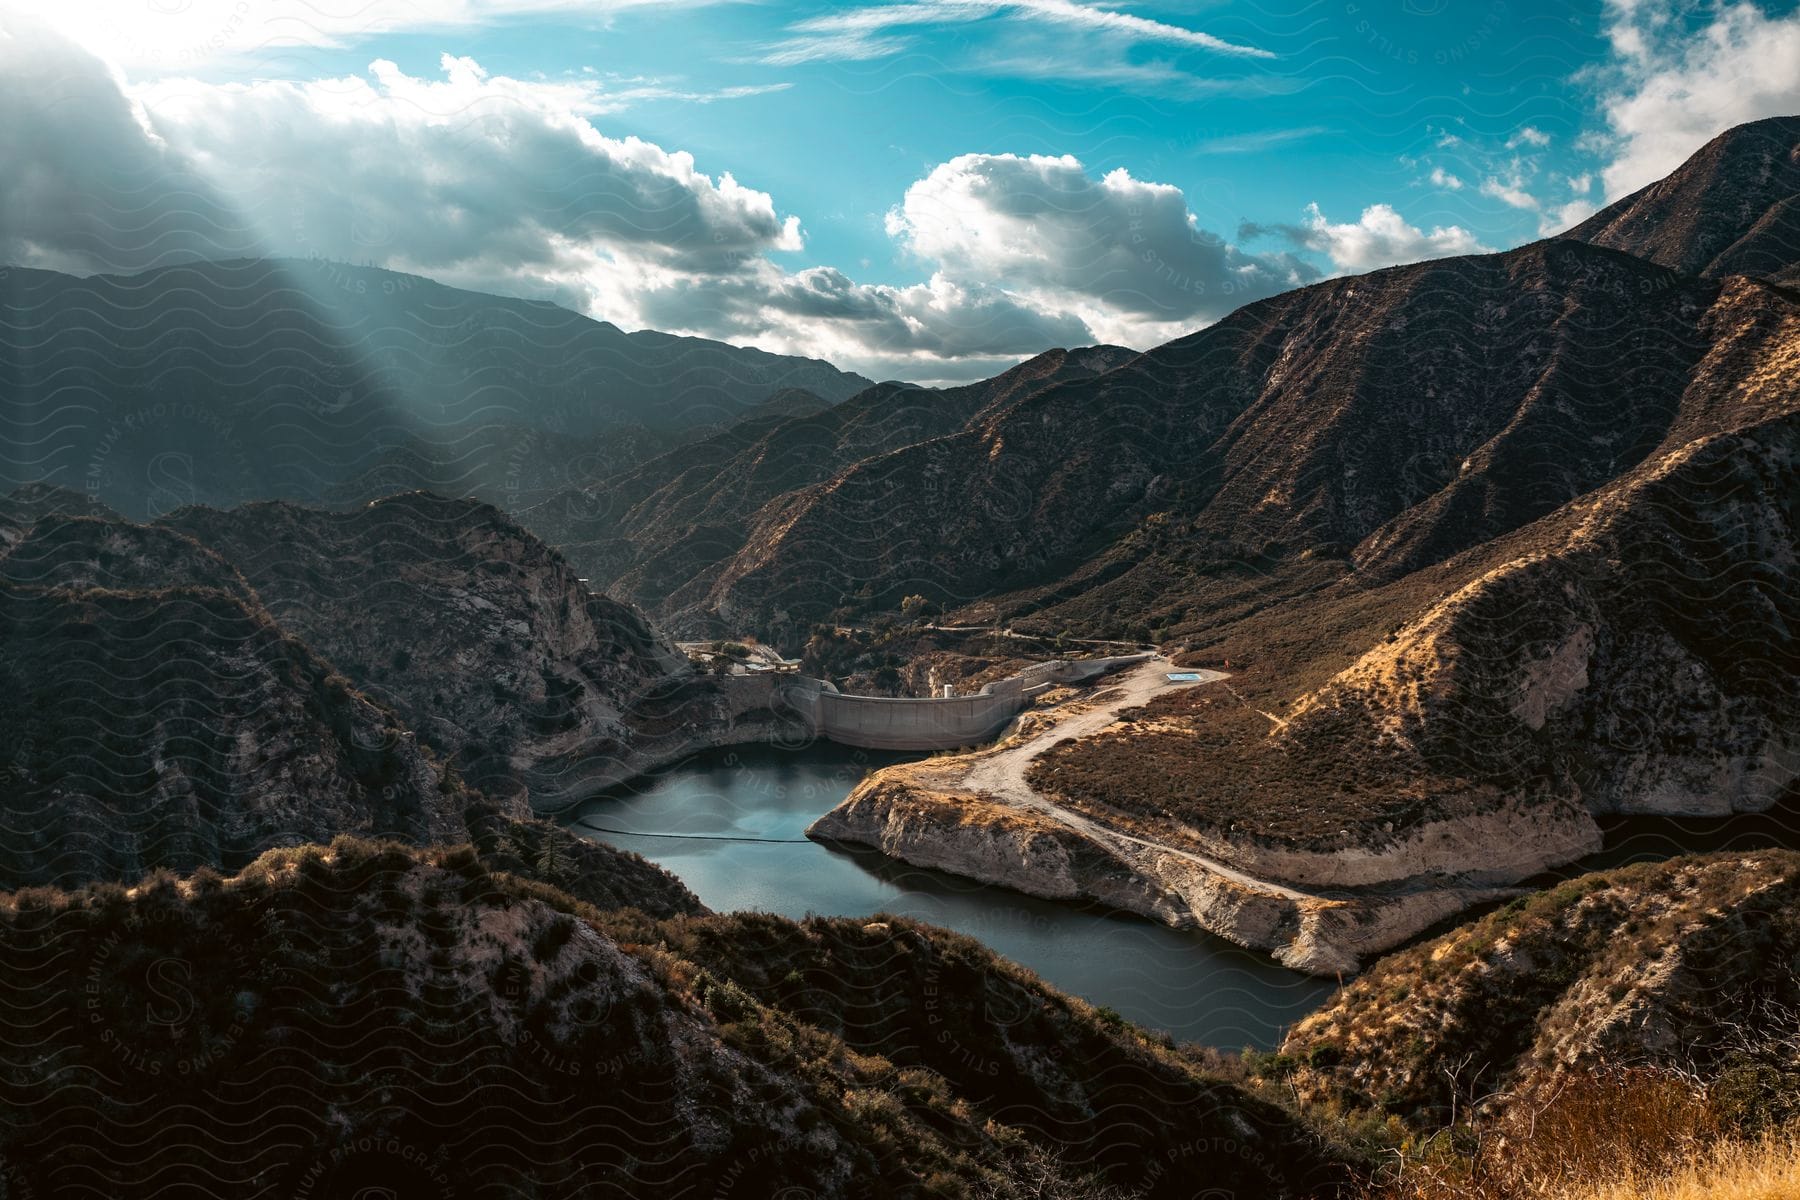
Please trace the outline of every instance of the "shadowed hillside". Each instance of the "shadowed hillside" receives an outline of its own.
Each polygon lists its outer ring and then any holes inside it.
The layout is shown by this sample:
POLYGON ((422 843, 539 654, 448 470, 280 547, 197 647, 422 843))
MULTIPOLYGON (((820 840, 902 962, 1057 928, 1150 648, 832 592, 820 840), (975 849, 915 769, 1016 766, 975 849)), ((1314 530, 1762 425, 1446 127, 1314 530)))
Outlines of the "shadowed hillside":
POLYGON ((155 866, 239 865, 264 849, 355 831, 431 841, 460 832, 459 797, 442 768, 419 750, 392 715, 354 692, 343 677, 239 597, 209 589, 46 591, 0 583, 0 725, 7 733, 3 878, 15 884, 129 878, 155 866))
POLYGON ((1633 466, 1665 438, 1708 339, 1700 325, 1717 292, 1626 255, 1566 241, 1541 243, 1503 255, 1437 261, 1324 283, 1251 305, 1204 331, 1156 349, 1093 379, 1052 386, 949 435, 869 458, 763 506, 744 550, 674 602, 758 629, 780 612, 813 621, 862 590, 878 610, 914 592, 952 608, 1000 591, 1006 595, 968 611, 1104 633, 1132 623, 1183 630, 1242 600, 1246 572, 1261 604, 1296 594, 1354 569, 1398 573, 1426 565, 1524 524, 1633 466))
POLYGON ((216 551, 171 526, 131 524, 66 490, 33 486, 1 499, 0 621, 0 801, 9 835, 0 862, 0 887, 134 879, 150 868, 236 867, 263 849, 358 831, 429 843, 474 839, 486 862, 555 883, 581 899, 608 907, 634 904, 660 916, 702 910, 682 884, 640 859, 529 818, 511 755, 527 755, 547 737, 583 743, 582 722, 614 721, 647 682, 662 683, 672 657, 629 610, 580 590, 562 561, 486 505, 412 495, 343 515, 265 505, 233 514, 187 509, 182 518, 235 552, 252 543, 281 553, 253 560, 284 611, 273 617, 259 591, 216 551), (492 796, 469 789, 453 764, 458 758, 500 786, 492 796), (501 695, 518 671, 542 683, 542 695, 501 695), (296 634, 326 634, 332 662, 296 634), (434 738, 418 739, 405 714, 422 714, 434 738), (485 655, 483 671, 456 670, 485 655), (359 628, 380 642, 347 638, 359 628))
POLYGON ((134 276, 72 276, 14 266, 0 283, 0 471, 0 487, 36 480, 84 488, 131 517, 157 516, 183 504, 231 505, 249 500, 356 501, 422 486, 516 502, 606 474, 716 424, 732 421, 785 390, 804 389, 829 402, 847 397, 871 382, 823 363, 649 331, 630 334, 550 304, 470 293, 414 276, 317 260, 238 260, 168 267, 134 276))
POLYGON ((522 520, 559 548, 598 583, 647 607, 674 606, 716 574, 720 565, 755 543, 760 511, 783 494, 825 481, 859 461, 956 432, 979 414, 999 413, 1038 391, 1064 381, 1091 377, 1135 356, 1118 346, 1048 351, 992 379, 963 387, 927 389, 892 383, 878 385, 824 412, 750 417, 713 436, 670 451, 634 469, 550 499, 519 514, 522 520))
POLYGON ((477 783, 556 769, 556 760, 616 750, 628 736, 623 717, 639 693, 687 671, 686 661, 630 607, 590 592, 560 556, 491 505, 413 492, 340 513, 275 502, 224 510, 189 508, 170 515, 166 523, 207 544, 238 566, 281 623, 315 647, 367 693, 390 705, 438 752, 455 758, 477 783))
POLYGON ((957 937, 912 924, 685 918, 659 926, 631 914, 604 915, 551 888, 487 870, 467 848, 426 854, 341 838, 330 846, 271 852, 234 877, 153 878, 134 890, 22 891, 0 906, 0 967, 14 983, 15 1019, 0 1042, 0 1088, 13 1115, 0 1130, 11 1186, 39 1194, 100 1194, 118 1177, 228 1193, 344 1195, 353 1184, 420 1196, 737 1195, 1025 1197, 1190 1197, 1209 1186, 1271 1198, 1332 1194, 1350 1163, 1293 1117, 957 937), (920 985, 941 988, 940 1024, 917 1004, 920 985))

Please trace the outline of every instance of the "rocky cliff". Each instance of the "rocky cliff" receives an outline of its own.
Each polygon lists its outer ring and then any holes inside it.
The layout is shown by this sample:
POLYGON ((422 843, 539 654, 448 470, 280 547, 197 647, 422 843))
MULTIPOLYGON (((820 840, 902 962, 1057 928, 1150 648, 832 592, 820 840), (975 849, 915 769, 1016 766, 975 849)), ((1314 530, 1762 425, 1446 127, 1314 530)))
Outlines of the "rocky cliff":
MULTIPOLYGON (((398 836, 418 843, 473 840, 496 867, 552 881, 589 903, 640 906, 661 916, 703 910, 691 892, 638 857, 574 837, 528 816, 518 774, 492 752, 472 751, 465 728, 450 726, 438 753, 420 740, 402 714, 372 696, 377 681, 349 679, 294 630, 331 630, 333 620, 370 640, 341 633, 330 639, 335 653, 380 644, 394 661, 410 660, 412 648, 443 656, 426 681, 446 681, 459 697, 475 686, 453 664, 480 658, 489 672, 477 682, 491 688, 509 662, 553 663, 583 679, 590 707, 614 715, 671 660, 633 615, 576 587, 563 563, 488 508, 416 497, 333 519, 313 511, 286 526, 241 513, 249 528, 277 537, 290 572, 273 580, 289 614, 307 620, 278 621, 248 580, 216 551, 170 525, 140 525, 106 513, 71 491, 33 486, 0 500, 0 588, 5 588, 3 800, 13 835, 0 862, 0 886, 132 879, 155 867, 233 867, 270 845, 290 845, 350 831, 398 836), (470 790, 451 759, 491 768, 493 796, 470 790), (649 657, 604 641, 595 616, 620 618, 620 627, 649 657), (282 579, 305 578, 323 590, 311 608, 298 607, 282 579), (377 621, 381 598, 413 589, 404 618, 391 609, 377 621), (464 611, 504 614, 505 638, 464 611)), ((227 534, 235 526, 226 514, 183 514, 195 526, 227 534)), ((437 701, 416 689, 404 696, 428 714, 437 701)), ((508 731, 503 707, 480 717, 508 731)), ((518 728, 544 733, 527 708, 518 728)))
POLYGON ((340 513, 274 502, 226 510, 187 508, 165 522, 218 551, 240 569, 280 623, 319 650, 363 691, 389 705, 435 750, 456 760, 475 783, 498 786, 509 778, 552 786, 558 771, 587 758, 617 754, 632 739, 629 708, 646 689, 687 672, 686 661, 633 610, 590 590, 561 557, 499 511, 482 503, 413 492, 340 513))
POLYGON ((1000 803, 978 793, 937 790, 926 773, 889 768, 808 828, 808 836, 872 847, 905 863, 960 875, 1042 898, 1105 905, 1183 929, 1200 929, 1251 949, 1268 952, 1285 966, 1322 976, 1356 971, 1361 961, 1408 939, 1467 906, 1507 893, 1474 882, 1405 889, 1302 892, 1279 883, 1280 874, 1263 863, 1207 858, 1147 840, 1109 835, 1104 829, 1073 825, 1045 814, 1000 803))
POLYGON ((1293 1082, 1308 1101, 1345 1110, 1374 1109, 1429 1126, 1446 1121, 1453 1110, 1540 1105, 1571 1077, 1588 1070, 1660 1065, 1693 1072, 1710 1082, 1720 1104, 1759 1103, 1800 1115, 1800 1090, 1783 1081, 1800 1028, 1800 855, 1773 850, 1678 859, 1583 876, 1504 908, 1440 937, 1383 959, 1291 1032, 1282 1050, 1302 1065, 1293 1082))
POLYGON ((0 729, 6 730, 6 786, 0 793, 8 836, 0 857, 0 875, 9 885, 134 877, 156 866, 240 865, 263 849, 356 832, 434 841, 461 836, 460 795, 444 772, 390 713, 360 695, 326 663, 237 596, 211 589, 47 591, 0 581, 0 729))

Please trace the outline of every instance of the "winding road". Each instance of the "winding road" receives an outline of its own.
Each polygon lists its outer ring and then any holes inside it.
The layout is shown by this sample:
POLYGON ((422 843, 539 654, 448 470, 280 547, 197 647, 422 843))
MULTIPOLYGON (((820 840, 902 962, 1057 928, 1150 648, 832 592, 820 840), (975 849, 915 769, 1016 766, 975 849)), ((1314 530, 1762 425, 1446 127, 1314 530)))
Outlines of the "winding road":
POLYGON ((1199 680, 1177 683, 1167 678, 1173 665, 1160 654, 1118 676, 1096 682, 1096 694, 1107 698, 1059 721, 1023 742, 981 755, 969 762, 968 769, 953 785, 956 789, 981 793, 997 801, 1034 810, 1072 828, 1097 841, 1126 844, 1182 858, 1247 888, 1300 901, 1320 899, 1318 894, 1299 890, 1245 873, 1218 860, 1160 842, 1128 834, 1063 807, 1030 786, 1026 776, 1032 759, 1062 740, 1093 735, 1113 724, 1124 710, 1146 704, 1158 694, 1174 689, 1201 686, 1230 678, 1224 671, 1196 670, 1199 680))

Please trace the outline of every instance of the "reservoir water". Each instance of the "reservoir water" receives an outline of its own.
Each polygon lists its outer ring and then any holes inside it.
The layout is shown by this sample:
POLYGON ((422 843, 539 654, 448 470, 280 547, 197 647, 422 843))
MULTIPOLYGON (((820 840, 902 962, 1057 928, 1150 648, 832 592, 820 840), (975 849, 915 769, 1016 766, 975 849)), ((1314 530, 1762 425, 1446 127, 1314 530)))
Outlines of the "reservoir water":
POLYGON ((804 839, 804 828, 843 799, 868 771, 902 758, 820 744, 797 750, 743 746, 702 754, 579 807, 569 819, 573 831, 641 854, 674 873, 715 911, 763 910, 794 918, 811 915, 864 917, 883 912, 911 917, 966 933, 1067 991, 1182 1040, 1230 1048, 1274 1046, 1286 1027, 1320 1005, 1335 984, 1286 969, 1202 931, 1180 931, 1125 913, 1048 901, 895 862, 874 852, 822 845, 804 839))

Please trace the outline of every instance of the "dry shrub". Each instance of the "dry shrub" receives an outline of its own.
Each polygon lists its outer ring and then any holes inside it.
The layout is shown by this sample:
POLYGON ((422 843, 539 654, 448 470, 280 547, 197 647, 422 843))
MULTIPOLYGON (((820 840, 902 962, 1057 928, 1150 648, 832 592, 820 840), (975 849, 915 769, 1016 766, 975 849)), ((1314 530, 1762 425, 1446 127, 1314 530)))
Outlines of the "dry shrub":
POLYGON ((1385 1173, 1386 1177, 1371 1190, 1369 1200, 1561 1200, 1622 1178, 1657 1178, 1700 1159, 1717 1140, 1718 1129, 1702 1085, 1690 1076, 1664 1068, 1640 1067, 1572 1074, 1541 1098, 1520 1098, 1499 1116, 1434 1138, 1385 1173))
POLYGON ((1510 1196, 1559 1196, 1573 1187, 1620 1177, 1622 1173, 1662 1174, 1696 1158, 1719 1134, 1703 1087, 1692 1077, 1669 1069, 1641 1067, 1569 1076, 1545 1102, 1517 1104, 1497 1125, 1492 1152, 1495 1173, 1507 1181, 1510 1196))

